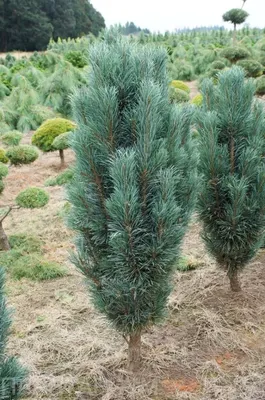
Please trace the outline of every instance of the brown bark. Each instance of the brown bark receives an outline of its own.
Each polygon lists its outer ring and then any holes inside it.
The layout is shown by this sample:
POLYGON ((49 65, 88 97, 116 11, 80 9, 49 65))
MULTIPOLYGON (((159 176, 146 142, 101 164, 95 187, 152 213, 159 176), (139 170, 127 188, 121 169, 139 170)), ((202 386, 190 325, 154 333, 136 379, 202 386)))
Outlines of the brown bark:
POLYGON ((3 225, 1 220, 0 222, 0 251, 6 251, 11 249, 7 236, 3 228, 3 225))
POLYGON ((234 271, 228 272, 228 276, 230 281, 230 287, 233 292, 239 292, 241 291, 241 287, 237 269, 232 270, 234 271))
POLYGON ((130 335, 128 346, 129 344, 128 351, 128 370, 134 373, 136 372, 140 369, 141 363, 141 335, 140 331, 130 335))
POLYGON ((61 166, 64 167, 65 166, 64 151, 63 150, 59 150, 59 153, 61 162, 61 166))
POLYGON ((234 24, 233 39, 233 44, 235 47, 236 44, 237 39, 236 41, 237 38, 236 25, 237 24, 234 24))

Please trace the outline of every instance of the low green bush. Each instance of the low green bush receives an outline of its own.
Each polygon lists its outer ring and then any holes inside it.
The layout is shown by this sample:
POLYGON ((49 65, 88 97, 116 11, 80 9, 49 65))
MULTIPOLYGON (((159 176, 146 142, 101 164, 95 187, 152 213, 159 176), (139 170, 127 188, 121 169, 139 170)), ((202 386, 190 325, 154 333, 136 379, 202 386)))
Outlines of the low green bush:
POLYGON ((19 145, 20 142, 23 136, 24 135, 20 132, 15 130, 16 131, 12 131, 8 132, 1 136, 1 140, 4 145, 11 146, 15 146, 19 145))
POLYGON ((256 78, 256 93, 259 95, 264 95, 265 93, 265 75, 261 77, 260 76, 257 80, 256 78))
POLYGON ((82 52, 80 51, 70 51, 66 53, 64 57, 69 62, 74 66, 78 68, 82 68, 86 66, 88 63, 86 58, 82 52))
POLYGON ((6 155, 10 161, 12 165, 29 164, 35 161, 38 157, 38 151, 33 146, 27 145, 17 145, 19 146, 14 146, 7 149, 6 155))
POLYGON ((226 65, 223 61, 218 60, 214 61, 214 62, 210 64, 210 69, 219 70, 221 70, 225 68, 226 66, 226 65))
POLYGON ((245 70, 247 78, 248 77, 253 77, 255 78, 260 76, 263 74, 264 68, 258 61, 252 60, 242 60, 237 62, 237 65, 241 67, 245 70))
POLYGON ((177 80, 173 80, 172 82, 171 80, 170 86, 176 89, 180 89, 188 93, 190 93, 190 89, 183 81, 177 80))
POLYGON ((180 89, 178 89, 170 88, 169 94, 170 98, 171 101, 174 102, 178 103, 187 102, 190 100, 189 95, 188 93, 180 89))
POLYGON ((7 166, 4 164, 0 162, 0 180, 8 175, 9 170, 7 166))
POLYGON ((250 55, 249 51, 247 49, 240 47, 234 46, 236 47, 227 47, 221 51, 221 57, 223 57, 234 63, 242 59, 245 59, 249 57, 250 55))
POLYGON ((202 94, 198 93, 200 94, 198 94, 194 97, 193 98, 191 101, 191 103, 197 106, 201 106, 203 102, 203 98, 202 94))
POLYGON ((75 128, 75 124, 71 121, 63 118, 53 118, 55 119, 50 119, 44 122, 37 130, 34 134, 32 138, 32 144, 36 146, 44 152, 48 152, 56 150, 53 146, 53 142, 55 138, 63 133, 69 132, 75 128))
POLYGON ((25 208, 40 208, 44 206, 48 203, 49 199, 49 194, 44 190, 40 188, 34 187, 30 187, 20 192, 16 198, 16 202, 18 206, 25 208))
POLYGON ((8 158, 6 155, 6 151, 5 150, 0 148, 0 162, 4 163, 4 164, 8 163, 9 159, 8 158))
POLYGON ((66 169, 65 171, 53 178, 50 178, 45 181, 45 186, 59 186, 64 185, 70 182, 73 178, 73 170, 71 169, 66 169))

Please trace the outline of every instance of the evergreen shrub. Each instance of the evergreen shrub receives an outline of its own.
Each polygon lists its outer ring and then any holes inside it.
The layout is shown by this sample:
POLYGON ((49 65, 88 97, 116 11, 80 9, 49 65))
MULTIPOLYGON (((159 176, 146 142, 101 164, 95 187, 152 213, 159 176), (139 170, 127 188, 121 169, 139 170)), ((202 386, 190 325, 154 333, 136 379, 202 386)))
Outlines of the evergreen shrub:
POLYGON ((38 151, 33 146, 27 145, 17 145, 19 146, 14 146, 7 149, 6 154, 12 165, 29 164, 35 161, 38 157, 38 151))
POLYGON ((30 187, 20 192, 16 198, 16 202, 18 206, 25 208, 40 208, 44 206, 48 203, 49 199, 49 195, 45 190, 35 187, 30 187))

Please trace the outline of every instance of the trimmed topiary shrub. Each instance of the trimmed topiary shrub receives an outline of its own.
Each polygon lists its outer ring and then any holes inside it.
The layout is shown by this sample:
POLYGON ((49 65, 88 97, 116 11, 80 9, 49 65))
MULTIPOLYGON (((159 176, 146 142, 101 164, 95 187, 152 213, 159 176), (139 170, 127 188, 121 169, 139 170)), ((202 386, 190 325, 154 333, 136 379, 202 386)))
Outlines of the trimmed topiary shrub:
POLYGON ((264 68, 258 61, 252 60, 241 60, 237 62, 237 65, 241 67, 245 70, 246 74, 246 76, 255 78, 260 76, 263 74, 264 68))
POLYGON ((0 148, 0 162, 4 163, 4 164, 8 163, 9 160, 7 156, 6 157, 6 153, 5 150, 0 148))
MULTIPOLYGON (((75 128, 75 124, 71 121, 66 119, 60 118, 54 118, 56 119, 51 119, 44 122, 35 133, 32 138, 32 144, 37 146, 41 151, 46 152, 55 151, 56 149, 53 145, 54 139, 60 135, 67 132, 71 131, 75 128)), ((61 150, 59 150, 61 157, 61 150)))
POLYGON ((18 206, 25 208, 40 208, 44 206, 48 203, 49 199, 49 194, 44 190, 40 188, 35 187, 31 187, 26 189, 19 193, 19 194, 16 198, 16 202, 18 206))
POLYGON ((27 145, 18 145, 20 146, 9 147, 11 148, 7 149, 6 155, 10 161, 12 165, 29 164, 35 161, 38 157, 38 152, 33 146, 27 145))
POLYGON ((223 61, 218 60, 214 61, 212 64, 211 62, 210 69, 217 70, 221 70, 225 68, 226 66, 226 65, 223 61))
POLYGON ((260 95, 264 95, 265 93, 265 76, 263 76, 261 77, 256 80, 256 85, 257 89, 256 90, 256 94, 260 95))
POLYGON ((170 88, 169 94, 171 102, 181 103, 183 102, 187 102, 190 100, 189 95, 188 93, 183 90, 179 89, 170 88))
POLYGON ((15 130, 13 131, 8 132, 1 136, 1 139, 2 143, 8 146, 15 146, 19 145, 20 142, 23 136, 24 135, 20 132, 15 130))
POLYGON ((235 63, 240 60, 248 58, 250 55, 249 51, 247 49, 240 47, 227 47, 221 51, 221 56, 227 59, 233 63, 235 63))
POLYGON ((197 94, 191 101, 191 103, 197 106, 201 106, 203 102, 203 98, 202 94, 197 94))
POLYGON ((170 86, 176 89, 180 89, 188 93, 190 93, 190 89, 183 81, 177 80, 173 80, 172 82, 171 80, 170 86))
POLYGON ((0 179, 2 179, 2 178, 7 176, 9 171, 8 167, 4 164, 0 162, 0 179))

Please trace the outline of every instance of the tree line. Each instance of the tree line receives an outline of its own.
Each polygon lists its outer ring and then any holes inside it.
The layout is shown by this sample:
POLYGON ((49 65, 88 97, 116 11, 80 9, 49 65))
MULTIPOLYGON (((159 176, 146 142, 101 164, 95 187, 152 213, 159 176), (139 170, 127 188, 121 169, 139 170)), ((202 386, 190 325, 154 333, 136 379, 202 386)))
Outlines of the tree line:
POLYGON ((86 34, 91 33, 97 36, 100 30, 105 27, 104 18, 93 6, 88 0, 0 0, 0 51, 10 51, 15 50, 30 51, 46 49, 48 43, 50 39, 66 38, 70 37, 75 38, 86 34))

